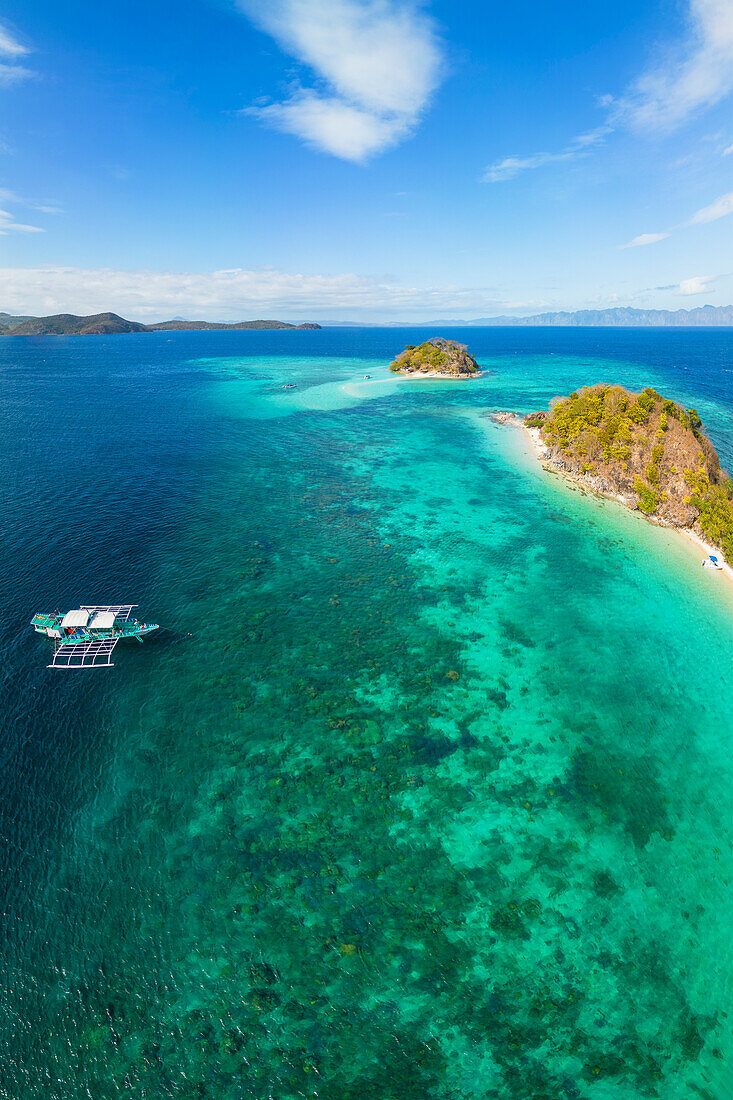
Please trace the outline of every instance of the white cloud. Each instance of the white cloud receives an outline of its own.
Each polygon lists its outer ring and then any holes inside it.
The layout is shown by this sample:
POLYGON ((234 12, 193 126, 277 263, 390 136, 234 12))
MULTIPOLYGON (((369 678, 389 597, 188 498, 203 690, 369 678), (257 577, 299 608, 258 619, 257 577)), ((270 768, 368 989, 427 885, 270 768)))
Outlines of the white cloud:
POLYGON ((647 233, 636 237, 622 248, 629 248, 652 244, 667 238, 676 230, 702 224, 706 224, 716 221, 733 213, 733 192, 729 192, 695 213, 689 220, 661 233, 647 233))
POLYGON ((248 108, 246 112, 277 128, 293 133, 311 145, 346 160, 362 162, 411 132, 440 79, 441 55, 433 24, 411 0, 268 0, 238 0, 241 7, 259 27, 274 38, 283 50, 310 68, 320 83, 318 88, 299 89, 284 102, 248 108))
POLYGON ((710 293, 710 289, 707 284, 713 279, 709 276, 699 276, 683 280, 680 284, 676 292, 679 296, 687 296, 710 293))
POLYGON ((733 3, 729 0, 689 0, 688 29, 685 39, 635 82, 627 94, 613 103, 612 118, 644 129, 671 130, 699 111, 718 103, 733 90, 733 3))
POLYGON ((177 315, 200 319, 250 319, 264 317, 319 317, 370 311, 389 317, 400 311, 426 315, 455 310, 476 312, 485 315, 506 309, 509 305, 482 289, 451 286, 409 287, 348 273, 330 276, 286 273, 272 268, 252 270, 238 269, 209 272, 162 272, 44 266, 29 268, 0 268, 0 307, 10 312, 44 314, 63 312, 91 314, 111 309, 129 317, 160 319, 177 315))
POLYGON ((91 314, 112 310, 132 319, 154 321, 179 316, 195 319, 230 320, 265 318, 322 320, 326 318, 371 319, 433 319, 441 317, 485 317, 636 302, 646 300, 652 291, 672 291, 685 296, 708 293, 713 283, 732 276, 695 277, 676 284, 620 294, 607 291, 579 302, 561 302, 546 299, 514 300, 493 288, 444 286, 403 286, 387 280, 346 273, 331 275, 288 273, 273 268, 224 270, 209 272, 186 272, 52 267, 0 268, 0 308, 12 313, 44 315, 64 312, 91 314))
POLYGON ((413 5, 386 0, 270 0, 266 3, 251 4, 244 0, 244 6, 264 29, 279 41, 285 50, 307 64, 328 82, 340 96, 379 112, 419 111, 434 86, 438 61, 438 53, 431 24, 413 5))
MULTIPOLYGON (((58 214, 62 211, 58 206, 40 203, 23 198, 13 191, 6 188, 0 188, 0 201, 4 204, 19 205, 26 209, 40 212, 46 214, 58 214)), ((6 235, 10 232, 23 233, 39 233, 45 231, 40 227, 18 222, 15 215, 6 209, 0 209, 0 235, 6 235)))
POLYGON ((561 153, 551 153, 545 152, 523 156, 508 156, 488 166, 485 171, 483 177, 483 182, 502 182, 514 178, 520 173, 526 170, 544 166, 550 163, 570 159, 575 155, 566 151, 561 153))
POLYGON ((484 182, 502 182, 513 178, 523 171, 544 166, 550 163, 571 160, 586 155, 590 148, 603 142, 612 131, 612 127, 604 125, 593 130, 579 135, 564 149, 558 153, 543 152, 522 156, 508 156, 488 166, 483 176, 484 182))
POLYGON ((24 55, 28 52, 28 48, 16 41, 7 29, 0 25, 0 55, 15 57, 24 55))
POLYGON ((26 208, 41 212, 47 214, 58 214, 62 213, 61 207, 54 203, 40 203, 34 200, 30 200, 22 197, 12 190, 5 188, 0 188, 0 202, 20 205, 26 208))
POLYGON ((7 86, 34 75, 32 71, 23 66, 16 63, 17 58, 21 57, 28 53, 28 48, 19 43, 6 28, 0 25, 0 57, 10 59, 10 61, 0 61, 0 86, 7 86))
POLYGON ((711 204, 697 212, 689 221, 688 225, 703 224, 712 222, 733 213, 733 192, 729 192, 716 200, 711 204))
POLYGON ((627 244, 621 247, 628 248, 633 248, 652 244, 667 238, 670 236, 670 232, 660 232, 658 233, 647 233, 639 235, 627 244))
POLYGON ((311 146, 346 160, 361 162, 374 153, 394 143, 410 129, 409 120, 401 117, 386 118, 349 104, 336 97, 327 98, 305 90, 288 101, 259 108, 252 108, 247 111, 283 131, 294 134, 311 146))
POLYGON ((30 225, 16 222, 12 214, 4 210, 0 210, 0 235, 7 235, 8 232, 31 233, 43 232, 42 228, 30 225))
MULTIPOLYGON (((576 159, 588 147, 599 143, 621 125, 648 130, 670 131, 700 111, 721 101, 733 91, 733 0, 689 0, 686 36, 635 81, 623 96, 603 96, 599 104, 608 110, 605 124, 586 135, 580 135, 559 152, 506 157, 489 166, 484 176, 486 182, 496 182, 512 178, 522 171, 551 163, 576 159)), ((732 145, 724 151, 723 156, 733 153, 732 145)))
POLYGON ((0 63, 0 86, 9 86, 35 75, 31 70, 23 66, 0 63))
POLYGON ((570 148, 584 149, 602 143, 607 136, 613 132, 613 127, 607 124, 604 124, 590 131, 581 134, 576 137, 571 144, 570 148))

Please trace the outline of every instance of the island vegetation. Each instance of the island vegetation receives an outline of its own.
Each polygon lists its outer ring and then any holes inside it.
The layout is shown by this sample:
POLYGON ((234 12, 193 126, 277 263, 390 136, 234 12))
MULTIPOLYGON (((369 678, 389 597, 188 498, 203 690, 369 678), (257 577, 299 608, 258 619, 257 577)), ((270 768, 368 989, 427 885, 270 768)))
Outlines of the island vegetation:
POLYGON ((477 362, 468 352, 466 345, 439 337, 434 337, 419 345, 407 345, 404 351, 394 359, 390 366, 391 372, 407 375, 430 375, 463 378, 478 377, 481 372, 477 362))
POLYGON ((245 329, 320 329, 320 325, 313 323, 294 325, 286 322, 271 320, 259 320, 227 323, 223 322, 190 321, 178 319, 150 324, 130 321, 114 313, 109 312, 88 316, 62 314, 43 317, 16 317, 0 312, 0 335, 97 335, 162 331, 236 330, 245 329))
POLYGON ((718 454, 702 427, 701 419, 694 408, 687 408, 649 388, 636 395, 619 386, 594 385, 553 401, 549 412, 538 412, 525 417, 525 426, 537 430, 546 450, 545 463, 587 483, 595 491, 614 496, 663 525, 692 529, 722 550, 733 561, 733 481, 721 468, 718 454))

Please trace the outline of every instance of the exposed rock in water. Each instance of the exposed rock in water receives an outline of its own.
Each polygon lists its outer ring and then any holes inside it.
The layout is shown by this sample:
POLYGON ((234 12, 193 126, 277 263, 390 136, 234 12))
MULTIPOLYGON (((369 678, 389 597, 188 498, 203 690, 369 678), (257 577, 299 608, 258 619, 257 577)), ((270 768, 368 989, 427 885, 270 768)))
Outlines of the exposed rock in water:
POLYGON ((434 337, 417 346, 410 345, 389 365, 392 372, 403 374, 424 374, 449 375, 461 378, 477 377, 481 372, 476 360, 469 354, 466 345, 439 337, 434 337))
POLYGON ((544 464, 586 484, 592 491, 617 498, 663 525, 692 529, 722 549, 730 560, 733 556, 733 482, 721 469, 719 459, 696 411, 664 398, 650 387, 636 395, 619 386, 596 385, 552 401, 549 413, 544 411, 525 416, 525 426, 538 430, 539 438, 545 447, 544 464))

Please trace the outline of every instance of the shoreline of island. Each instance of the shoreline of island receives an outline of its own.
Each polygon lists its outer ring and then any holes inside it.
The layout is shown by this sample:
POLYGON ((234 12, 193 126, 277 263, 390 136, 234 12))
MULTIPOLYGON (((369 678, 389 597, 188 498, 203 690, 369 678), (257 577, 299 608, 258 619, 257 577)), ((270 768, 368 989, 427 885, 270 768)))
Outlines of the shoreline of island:
POLYGON ((402 372, 398 371, 393 373, 394 377, 399 378, 419 380, 435 380, 433 379, 456 381, 463 381, 472 380, 483 376, 489 372, 479 371, 470 374, 466 373, 458 374, 454 372, 422 371, 408 371, 402 372))
POLYGON ((658 518, 646 515, 638 509, 632 499, 619 493, 605 492, 591 485, 587 479, 575 475, 568 471, 555 468, 548 461, 549 449, 541 438, 540 430, 525 424, 522 418, 514 414, 500 414, 501 418, 500 423, 510 423, 520 428, 527 438, 536 457, 545 471, 552 473, 598 498, 616 503, 630 511, 637 512, 640 517, 653 526, 676 533, 681 537, 681 543, 690 552, 702 549, 707 556, 715 555, 721 563, 722 567, 720 571, 727 579, 728 583, 733 584, 733 568, 724 555, 721 549, 705 541, 702 536, 690 527, 682 527, 663 522, 658 518))

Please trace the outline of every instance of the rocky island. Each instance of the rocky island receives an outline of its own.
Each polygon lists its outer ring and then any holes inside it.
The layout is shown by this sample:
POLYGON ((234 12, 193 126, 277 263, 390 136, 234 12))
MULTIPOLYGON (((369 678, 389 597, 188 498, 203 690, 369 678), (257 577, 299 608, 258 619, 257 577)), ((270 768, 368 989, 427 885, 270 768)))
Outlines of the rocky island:
POLYGON ((481 372, 476 360, 468 353, 466 345, 439 337, 434 337, 419 345, 408 345, 402 353, 396 357, 390 365, 390 370, 395 373, 404 375, 455 378, 471 378, 480 376, 481 372))
POLYGON ((733 560, 733 480, 722 471, 716 450, 702 428, 701 419, 695 410, 664 398, 651 387, 636 395, 619 386, 599 385, 587 387, 551 402, 550 412, 537 412, 525 417, 523 422, 534 438, 544 465, 567 475, 598 494, 614 498, 663 525, 689 530, 723 550, 727 559, 733 560))

